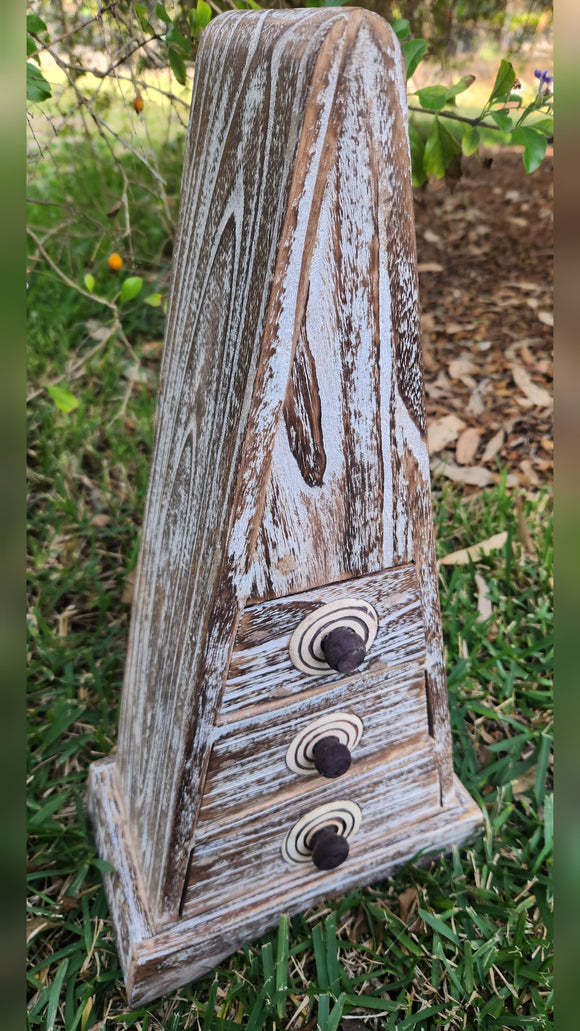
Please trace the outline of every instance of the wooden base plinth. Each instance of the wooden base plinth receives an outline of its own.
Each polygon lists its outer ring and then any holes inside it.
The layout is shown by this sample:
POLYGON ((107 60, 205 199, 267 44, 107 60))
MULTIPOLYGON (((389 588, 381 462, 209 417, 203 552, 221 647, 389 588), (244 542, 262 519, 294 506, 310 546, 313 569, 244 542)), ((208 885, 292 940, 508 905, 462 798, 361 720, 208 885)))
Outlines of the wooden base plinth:
POLYGON ((297 892, 295 885, 288 892, 282 883, 269 885, 269 891, 260 899, 241 899, 235 910, 208 895, 207 910, 163 927, 154 927, 142 890, 117 791, 114 758, 93 764, 90 771, 88 805, 100 856, 115 868, 115 872, 104 874, 104 882, 125 980, 129 1006, 142 1005, 201 976, 246 942, 257 938, 275 927, 281 913, 296 914, 334 892, 347 890, 384 879, 403 863, 423 854, 441 853, 465 841, 481 827, 481 813, 459 780, 455 777, 455 802, 389 836, 387 825, 383 840, 357 847, 357 838, 352 840, 350 859, 337 870, 318 874, 297 892))

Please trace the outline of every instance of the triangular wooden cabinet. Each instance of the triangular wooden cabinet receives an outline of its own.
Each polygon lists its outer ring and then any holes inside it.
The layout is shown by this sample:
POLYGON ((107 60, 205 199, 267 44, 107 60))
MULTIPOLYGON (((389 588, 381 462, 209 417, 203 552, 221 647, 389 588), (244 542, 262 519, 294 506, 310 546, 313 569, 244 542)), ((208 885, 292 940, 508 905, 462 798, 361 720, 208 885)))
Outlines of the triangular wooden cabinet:
POLYGON ((334 892, 378 881, 421 851, 448 849, 478 828, 481 813, 453 773, 430 494, 404 68, 400 48, 386 20, 360 9, 333 9, 224 13, 204 30, 197 58, 162 368, 156 434, 140 553, 116 753, 90 767, 89 806, 100 855, 114 866, 105 883, 131 1006, 148 1001, 204 973, 243 943, 275 927, 281 912, 295 913, 334 892))

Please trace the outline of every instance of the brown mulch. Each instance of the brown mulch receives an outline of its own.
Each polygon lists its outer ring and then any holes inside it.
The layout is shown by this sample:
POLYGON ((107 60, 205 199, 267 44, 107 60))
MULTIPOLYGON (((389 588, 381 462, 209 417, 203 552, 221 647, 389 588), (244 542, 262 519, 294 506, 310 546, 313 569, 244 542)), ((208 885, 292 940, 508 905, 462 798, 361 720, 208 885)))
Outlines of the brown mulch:
POLYGON ((499 478, 498 467, 509 467, 509 482, 533 493, 552 481, 552 337, 553 157, 547 157, 535 173, 526 175, 519 152, 502 150, 494 153, 490 168, 474 157, 463 161, 463 176, 452 193, 442 180, 415 191, 415 206, 430 452, 433 471, 474 487, 485 487, 499 478))

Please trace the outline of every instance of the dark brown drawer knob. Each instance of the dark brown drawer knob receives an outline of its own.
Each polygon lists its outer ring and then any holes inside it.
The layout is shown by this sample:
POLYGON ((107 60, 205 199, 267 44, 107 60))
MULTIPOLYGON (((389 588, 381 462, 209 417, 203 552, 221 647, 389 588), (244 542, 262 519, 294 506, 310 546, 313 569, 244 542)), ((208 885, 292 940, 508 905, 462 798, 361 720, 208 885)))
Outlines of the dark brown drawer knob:
POLYGON ((323 777, 333 779, 345 774, 350 767, 352 759, 348 746, 342 743, 334 736, 327 736, 317 741, 312 749, 312 756, 317 770, 323 777))
POLYGON ((339 626, 322 639, 321 646, 325 659, 330 667, 341 673, 350 673, 363 663, 366 656, 365 642, 352 628, 339 626))
POLYGON ((349 845, 346 837, 338 834, 336 827, 328 826, 322 828, 314 834, 311 841, 312 849, 312 859, 316 867, 321 870, 332 870, 339 866, 347 859, 349 852, 349 845))

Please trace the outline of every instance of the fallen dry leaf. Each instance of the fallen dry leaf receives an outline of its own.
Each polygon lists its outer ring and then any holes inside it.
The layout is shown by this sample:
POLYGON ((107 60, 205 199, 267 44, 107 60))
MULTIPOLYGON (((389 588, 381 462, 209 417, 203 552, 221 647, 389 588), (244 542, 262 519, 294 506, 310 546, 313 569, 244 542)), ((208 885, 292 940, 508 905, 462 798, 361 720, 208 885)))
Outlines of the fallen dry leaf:
POLYGON ((73 616, 77 614, 78 610, 74 605, 69 605, 63 612, 59 614, 58 627, 58 637, 67 637, 70 629, 70 621, 73 616))
POLYGON ((27 944, 38 934, 46 930, 59 926, 59 922, 57 921, 40 917, 34 917, 26 921, 26 938, 27 944))
POLYGON ((487 583, 481 574, 477 573, 475 579, 478 590, 478 621, 483 622, 490 618, 493 610, 491 601, 488 596, 489 590, 487 583))
POLYGON ((438 565, 463 565, 468 564, 470 560, 475 562, 476 560, 489 554, 493 551, 502 549, 508 537, 507 531, 503 531, 483 541, 466 548, 450 553, 439 560, 438 565))
POLYGON ((461 432, 465 427, 465 423, 457 416, 453 414, 449 414, 428 424, 428 448, 429 454, 434 454, 442 450, 448 445, 455 442, 461 432))
POLYGON ((455 462, 450 459, 441 459, 433 458, 431 462, 431 470, 434 475, 442 475, 451 480, 473 486, 481 487, 485 487, 493 483, 495 478, 493 473, 489 470, 481 466, 474 466, 460 467, 455 462))
POLYGON ((490 462, 500 451, 503 446, 505 439, 505 432, 503 428, 500 428, 491 438, 486 445, 480 461, 484 464, 490 462))
POLYGON ((114 326, 106 326, 94 319, 87 319, 85 324, 87 328, 89 336, 94 340, 100 343, 104 343, 112 336, 115 331, 114 326))
POLYGON ((511 783, 512 793, 513 797, 516 801, 525 796, 529 793, 530 789, 534 786, 537 773, 537 763, 533 767, 521 776, 515 779, 511 783))
POLYGON ((473 389, 466 410, 466 414, 474 416, 478 416, 484 413, 488 406, 485 399, 490 383, 490 378, 485 378, 478 382, 473 389))
POLYGON ((464 355, 450 361, 448 368, 448 372, 451 379, 458 379, 476 372, 478 372, 478 368, 470 358, 469 356, 464 355))
POLYGON ((134 593, 136 574, 136 568, 129 572, 126 578, 126 584, 120 601, 124 604, 132 604, 134 593))
POLYGON ((90 525, 98 528, 102 528, 109 524, 111 520, 110 516, 104 513, 98 513, 90 520, 90 525))
POLYGON ((525 459, 520 462, 518 476, 521 483, 525 486, 538 487, 542 487, 542 481, 538 476, 534 468, 530 459, 525 459))
POLYGON ((455 453, 456 462, 460 465, 470 466, 473 461, 479 445, 481 434, 480 430, 474 427, 467 427, 461 434, 457 442, 455 453))
POLYGON ((417 901, 418 896, 416 887, 410 887, 398 896, 398 900, 400 909, 400 918, 403 923, 406 923, 409 915, 412 911, 417 901))
POLYGON ((444 270, 443 266, 441 264, 434 262, 424 262, 417 265, 417 269, 419 273, 424 272, 440 272, 444 270))
POLYGON ((550 327, 553 327, 554 324, 553 315, 551 312, 543 311, 539 311, 537 314, 538 318, 541 323, 550 327))
POLYGON ((553 399, 547 390, 536 385, 525 368, 519 365, 512 366, 512 375, 515 382, 518 387, 532 404, 540 407, 551 408, 553 405, 553 399))
POLYGON ((530 531, 528 527, 523 509, 521 495, 518 491, 516 495, 516 508, 518 528, 518 534, 522 545, 524 549, 530 556, 534 556, 534 549, 533 542, 530 531))

